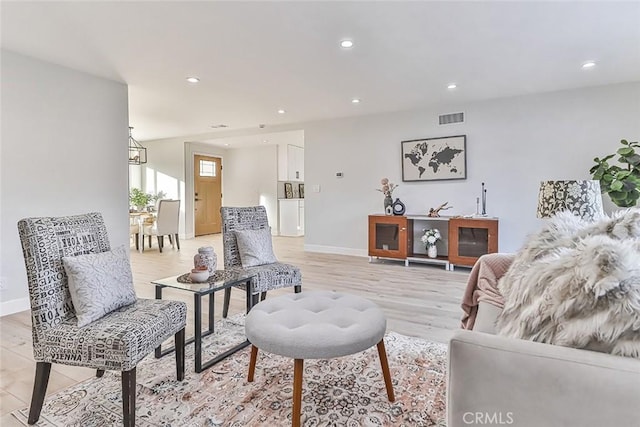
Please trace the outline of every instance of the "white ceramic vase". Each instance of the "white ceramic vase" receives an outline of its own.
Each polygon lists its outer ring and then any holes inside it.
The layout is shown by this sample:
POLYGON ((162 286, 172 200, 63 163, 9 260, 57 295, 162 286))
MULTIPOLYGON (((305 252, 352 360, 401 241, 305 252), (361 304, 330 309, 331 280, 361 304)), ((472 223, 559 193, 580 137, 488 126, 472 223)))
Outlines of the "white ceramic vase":
POLYGON ((437 249, 436 245, 432 245, 427 247, 427 256, 430 258, 436 258, 437 256, 437 249))
POLYGON ((217 264, 217 256, 214 251, 214 247, 202 247, 198 249, 198 253, 194 257, 194 266, 197 270, 198 267, 206 266, 209 274, 213 274, 216 270, 217 264))

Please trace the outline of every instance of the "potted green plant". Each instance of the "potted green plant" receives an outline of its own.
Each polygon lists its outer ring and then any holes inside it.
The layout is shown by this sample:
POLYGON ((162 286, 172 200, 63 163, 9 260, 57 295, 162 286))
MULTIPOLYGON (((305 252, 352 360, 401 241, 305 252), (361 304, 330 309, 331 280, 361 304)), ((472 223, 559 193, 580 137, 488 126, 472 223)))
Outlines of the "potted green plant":
POLYGON ((132 188, 130 191, 129 198, 131 205, 137 207, 138 211, 142 211, 149 205, 151 201, 153 196, 149 193, 145 193, 141 190, 137 188, 132 188))
POLYGON ((632 207, 636 205, 640 195, 640 155, 636 151, 640 146, 639 142, 629 142, 625 139, 621 140, 622 147, 618 149, 615 153, 602 158, 594 158, 595 165, 589 170, 595 180, 599 180, 602 192, 609 195, 614 204, 620 207, 632 207), (609 160, 617 156, 617 162, 623 165, 614 164, 609 165, 609 160))

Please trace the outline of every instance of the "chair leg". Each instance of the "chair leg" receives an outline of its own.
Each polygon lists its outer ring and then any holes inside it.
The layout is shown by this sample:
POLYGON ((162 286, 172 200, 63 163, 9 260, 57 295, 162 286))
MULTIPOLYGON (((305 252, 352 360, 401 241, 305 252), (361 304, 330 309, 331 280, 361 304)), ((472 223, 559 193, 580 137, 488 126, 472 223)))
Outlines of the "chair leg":
POLYGON ((382 339, 377 345, 378 352, 381 364, 384 379, 389 402, 394 402, 395 399, 388 363, 385 346, 384 345, 384 340, 382 339))
POLYGON ((123 410, 123 425, 126 427, 135 427, 135 413, 136 391, 136 369, 135 367, 130 370, 122 372, 122 388, 123 410))
POLYGON ((153 247, 152 246, 152 237, 150 234, 148 238, 149 248, 153 247))
POLYGON ((51 363, 41 362, 37 362, 36 367, 36 372, 28 420, 28 424, 35 424, 39 419, 47 389, 51 368, 51 363))
POLYGON ((302 290, 301 285, 295 285, 294 287, 294 291, 295 293, 299 293, 303 291, 302 290))
POLYGON ((168 235, 169 242, 173 247, 174 242, 173 244, 173 239, 171 234, 168 235))
POLYGON ((293 396, 293 401, 292 424, 293 427, 300 427, 301 423, 301 410, 302 390, 303 368, 304 359, 294 359, 294 373, 293 396))
POLYGON ((174 338, 175 348, 177 376, 177 380, 181 382, 184 378, 185 370, 185 327, 175 334, 174 338))
POLYGON ((175 239, 176 245, 178 250, 180 250, 180 244, 179 240, 178 233, 175 234, 175 239))
POLYGON ((248 382, 254 382, 255 367, 257 359, 258 349, 256 346, 252 345, 251 349, 250 362, 248 376, 248 382))
POLYGON ((227 318, 229 308, 231 292, 231 288, 226 288, 224 292, 224 296, 223 311, 222 316, 223 318, 227 318))
POLYGON ((135 236, 135 241, 136 251, 140 250, 139 249, 139 233, 136 233, 135 236))
POLYGON ((163 246, 164 242, 164 236, 157 236, 157 239, 159 248, 159 252, 162 253, 163 246))
POLYGON ((260 301, 264 301, 266 298, 266 296, 267 292, 265 291, 261 293, 260 296, 260 301))
POLYGON ((106 370, 98 369, 97 369, 96 373, 96 377, 99 378, 100 378, 104 375, 105 371, 106 370))

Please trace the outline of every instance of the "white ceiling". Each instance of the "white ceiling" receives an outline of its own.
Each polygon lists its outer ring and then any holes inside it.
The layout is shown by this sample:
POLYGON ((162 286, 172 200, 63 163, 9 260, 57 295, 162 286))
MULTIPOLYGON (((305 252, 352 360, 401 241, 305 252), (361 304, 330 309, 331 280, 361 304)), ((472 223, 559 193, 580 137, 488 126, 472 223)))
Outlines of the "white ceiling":
POLYGON ((410 109, 530 93, 640 80, 640 2, 387 2, 1 2, 1 42, 3 48, 129 84, 130 122, 139 141, 197 134, 206 139, 229 130, 258 129, 259 124, 270 126, 324 119, 410 109), (350 51, 339 48, 340 39, 353 38, 355 45, 350 51), (599 64, 588 71, 581 68, 582 62, 595 59, 599 64), (202 81, 195 85, 186 83, 186 76, 198 76, 202 81), (216 132, 209 125, 224 123, 230 127, 216 132), (358 106, 349 102, 354 96, 363 99, 358 106), (446 88, 453 81, 459 85, 454 91, 446 88), (285 109, 287 114, 277 114, 279 108, 285 109))

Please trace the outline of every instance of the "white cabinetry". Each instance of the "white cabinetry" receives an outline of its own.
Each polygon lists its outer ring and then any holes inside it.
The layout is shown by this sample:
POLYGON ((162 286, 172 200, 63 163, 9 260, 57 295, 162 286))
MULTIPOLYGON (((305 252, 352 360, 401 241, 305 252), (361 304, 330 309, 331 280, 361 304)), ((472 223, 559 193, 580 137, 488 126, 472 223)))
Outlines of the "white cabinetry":
POLYGON ((288 167, 288 181, 304 181, 304 148, 292 145, 287 145, 288 167))
POLYGON ((279 202, 279 233, 283 236, 300 236, 304 235, 304 200, 298 199, 293 199, 287 200, 281 199, 279 202))
POLYGON ((278 181, 304 181, 304 149, 305 148, 289 144, 285 146, 283 145, 278 146, 278 181))

